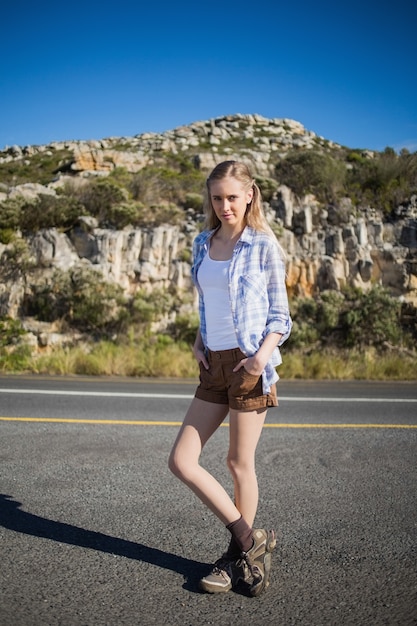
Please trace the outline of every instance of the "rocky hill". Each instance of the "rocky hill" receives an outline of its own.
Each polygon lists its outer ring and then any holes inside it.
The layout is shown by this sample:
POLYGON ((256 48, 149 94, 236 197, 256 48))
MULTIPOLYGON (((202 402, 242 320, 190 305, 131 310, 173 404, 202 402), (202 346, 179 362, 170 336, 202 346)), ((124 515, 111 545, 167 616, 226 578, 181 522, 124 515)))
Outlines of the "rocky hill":
MULTIPOLYGON (((26 318, 25 323, 38 337, 48 329, 31 318, 25 304, 39 285, 52 283, 57 270, 67 273, 77 268, 94 270, 109 283, 119 285, 128 298, 140 291, 165 290, 185 294, 180 304, 160 317, 172 321, 177 313, 195 309, 190 278, 190 247, 201 222, 201 212, 195 200, 188 207, 186 198, 172 221, 168 210, 162 223, 126 224, 121 228, 110 227, 97 216, 81 209, 71 224, 35 229, 10 228, 6 218, 15 207, 36 205, 38 199, 49 195, 58 202, 69 185, 78 190, 92 181, 111 177, 113 172, 122 171, 134 177, 153 168, 153 172, 175 162, 180 170, 184 165, 201 174, 201 180, 215 164, 224 159, 242 159, 250 164, 265 193, 265 211, 272 226, 288 255, 288 289, 291 297, 309 297, 327 289, 340 290, 346 285, 353 285, 365 290, 376 282, 388 288, 392 294, 417 306, 417 189, 392 210, 338 193, 332 197, 313 193, 301 193, 280 176, 279 164, 289 155, 308 154, 331 155, 347 172, 360 159, 370 162, 377 157, 371 151, 349 149, 327 140, 306 129, 298 122, 286 119, 267 119, 258 115, 233 115, 195 123, 159 134, 148 133, 131 137, 114 137, 101 140, 56 142, 44 146, 8 147, 0 155, 0 317, 26 318)), ((133 206, 126 191, 124 201, 133 206)), ((153 211, 146 203, 142 210, 153 211)))
POLYGON ((268 119, 258 115, 234 115, 198 122, 159 134, 147 133, 131 137, 112 137, 100 140, 55 142, 42 146, 8 146, 0 155, 0 164, 20 162, 27 165, 29 160, 35 158, 58 156, 63 161, 55 167, 57 172, 68 172, 84 176, 94 172, 108 173, 116 167, 124 167, 130 172, 137 172, 146 166, 165 159, 167 154, 184 154, 192 157, 203 170, 210 170, 216 163, 225 158, 236 159, 244 157, 250 161, 259 174, 272 174, 274 163, 292 148, 309 149, 317 146, 337 147, 337 145, 305 129, 303 125, 296 121, 288 119, 268 119))

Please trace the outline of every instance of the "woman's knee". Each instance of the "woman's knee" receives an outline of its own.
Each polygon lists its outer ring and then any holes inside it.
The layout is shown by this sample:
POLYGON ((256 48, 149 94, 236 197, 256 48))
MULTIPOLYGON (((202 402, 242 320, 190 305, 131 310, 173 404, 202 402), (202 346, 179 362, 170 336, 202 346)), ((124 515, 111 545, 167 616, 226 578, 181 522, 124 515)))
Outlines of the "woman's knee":
POLYGON ((168 467, 171 472, 176 476, 178 477, 181 472, 181 462, 178 456, 175 452, 175 450, 173 450, 170 454, 168 461, 168 467))
POLYGON ((244 479, 254 474, 255 470, 254 463, 243 460, 238 459, 233 456, 229 454, 227 458, 227 465, 230 472, 234 479, 237 480, 244 479))
POLYGON ((192 463, 189 458, 187 458, 174 449, 171 453, 169 457, 168 464, 169 470, 178 478, 186 482, 192 471, 192 463))

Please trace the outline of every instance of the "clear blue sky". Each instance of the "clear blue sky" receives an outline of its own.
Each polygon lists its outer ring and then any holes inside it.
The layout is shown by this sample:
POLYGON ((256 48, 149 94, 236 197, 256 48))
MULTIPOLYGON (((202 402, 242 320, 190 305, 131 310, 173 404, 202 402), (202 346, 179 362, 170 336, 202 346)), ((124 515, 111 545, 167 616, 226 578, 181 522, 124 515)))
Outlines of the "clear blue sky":
POLYGON ((7 145, 45 144, 57 140, 96 139, 112 136, 130 136, 146 132, 160 132, 196 121, 234 113, 257 113, 270 118, 292 118, 318 134, 352 148, 383 149, 387 146, 417 150, 417 4, 411 0, 292 1, 268 0, 209 2, 201 0, 195 2, 79 1, 58 4, 49 0, 14 0, 5 3, 1 11, 2 30, 0 72, 0 149, 7 145))

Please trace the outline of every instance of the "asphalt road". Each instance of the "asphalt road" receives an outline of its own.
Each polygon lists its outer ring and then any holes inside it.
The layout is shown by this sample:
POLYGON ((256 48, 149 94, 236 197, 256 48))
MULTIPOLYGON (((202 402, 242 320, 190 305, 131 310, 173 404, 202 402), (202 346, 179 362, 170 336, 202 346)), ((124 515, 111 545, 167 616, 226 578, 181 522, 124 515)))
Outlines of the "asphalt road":
MULTIPOLYGON (((274 554, 271 587, 258 599, 236 592, 215 596, 199 593, 197 583, 228 543, 228 532, 168 470, 165 463, 178 428, 195 389, 195 382, 29 377, 0 377, 0 582, 0 626, 75 626, 251 624, 316 626, 337 625, 417 625, 417 389, 416 383, 279 382, 280 407, 270 410, 258 449, 257 466, 261 498, 256 524, 277 529, 283 538, 274 554)), ((230 490, 230 481, 225 465, 228 433, 227 426, 218 430, 203 452, 203 463, 230 490)))

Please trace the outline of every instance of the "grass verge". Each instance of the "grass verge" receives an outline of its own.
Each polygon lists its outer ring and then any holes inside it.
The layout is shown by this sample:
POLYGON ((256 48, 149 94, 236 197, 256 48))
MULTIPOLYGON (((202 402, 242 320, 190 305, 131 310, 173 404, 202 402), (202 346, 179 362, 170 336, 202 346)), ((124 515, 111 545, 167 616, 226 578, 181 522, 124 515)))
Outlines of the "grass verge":
MULTIPOLYGON (((168 341, 162 337, 152 341, 145 339, 125 345, 106 341, 101 341, 93 345, 81 345, 71 348, 59 348, 48 354, 32 354, 27 350, 19 353, 7 352, 0 353, 0 373, 6 374, 29 373, 48 375, 73 375, 139 377, 198 378, 198 368, 188 344, 168 341)), ((281 379, 354 380, 417 380, 417 355, 397 353, 393 351, 380 353, 372 349, 362 351, 356 350, 321 351, 308 354, 302 351, 293 350, 286 352, 284 346, 283 353, 283 363, 278 369, 281 379)))

